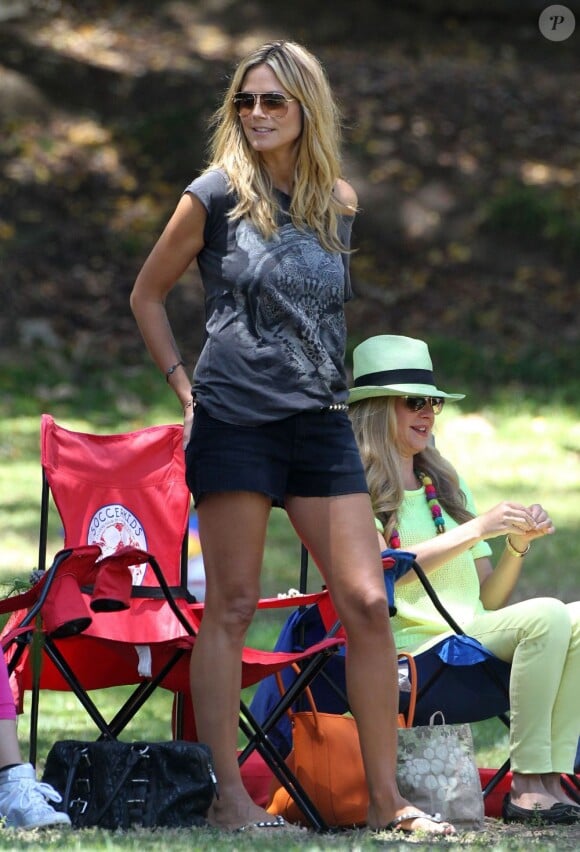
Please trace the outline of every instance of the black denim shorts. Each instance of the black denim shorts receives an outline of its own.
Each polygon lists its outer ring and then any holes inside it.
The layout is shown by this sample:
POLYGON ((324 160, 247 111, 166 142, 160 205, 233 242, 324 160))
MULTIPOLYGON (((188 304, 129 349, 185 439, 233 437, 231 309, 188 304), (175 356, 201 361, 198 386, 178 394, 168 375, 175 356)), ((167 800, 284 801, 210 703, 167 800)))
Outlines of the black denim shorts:
POLYGON ((186 450, 186 479, 196 505, 205 493, 241 491, 262 493, 270 497, 274 506, 283 506, 285 496, 324 497, 368 492, 364 471, 348 415, 345 411, 303 412, 284 419, 257 426, 242 426, 230 424, 211 417, 201 406, 197 404, 190 442, 186 450))

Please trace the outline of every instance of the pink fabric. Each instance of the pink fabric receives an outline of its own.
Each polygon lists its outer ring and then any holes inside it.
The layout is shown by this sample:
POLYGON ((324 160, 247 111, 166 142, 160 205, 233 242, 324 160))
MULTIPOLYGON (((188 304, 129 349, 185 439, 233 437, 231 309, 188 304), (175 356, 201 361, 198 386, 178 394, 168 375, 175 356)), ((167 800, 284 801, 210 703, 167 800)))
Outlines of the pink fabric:
POLYGON ((14 700, 10 686, 6 662, 3 654, 1 654, 0 671, 0 720, 14 720, 16 717, 16 712, 14 700))

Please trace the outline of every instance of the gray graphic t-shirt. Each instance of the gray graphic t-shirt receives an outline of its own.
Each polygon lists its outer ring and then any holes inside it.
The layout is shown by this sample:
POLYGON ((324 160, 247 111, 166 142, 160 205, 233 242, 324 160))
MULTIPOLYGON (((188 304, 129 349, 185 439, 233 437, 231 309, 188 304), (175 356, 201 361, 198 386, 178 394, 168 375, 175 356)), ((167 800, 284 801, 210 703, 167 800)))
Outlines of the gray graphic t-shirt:
MULTIPOLYGON (((344 303, 351 295, 347 255, 325 251, 312 231, 295 229, 287 213, 290 198, 280 192, 278 198, 281 208, 278 234, 266 241, 248 220, 229 221, 226 213, 235 206, 235 196, 227 190, 227 178, 221 170, 211 170, 193 181, 184 191, 194 194, 206 208, 205 245, 197 258, 205 292, 206 312, 206 340, 194 373, 194 390, 199 401, 214 418, 241 425, 254 425, 287 417, 300 411, 315 410, 346 399, 347 390, 344 366, 345 330, 344 303)), ((344 245, 349 246, 353 217, 345 216, 340 219, 339 235, 344 245)))

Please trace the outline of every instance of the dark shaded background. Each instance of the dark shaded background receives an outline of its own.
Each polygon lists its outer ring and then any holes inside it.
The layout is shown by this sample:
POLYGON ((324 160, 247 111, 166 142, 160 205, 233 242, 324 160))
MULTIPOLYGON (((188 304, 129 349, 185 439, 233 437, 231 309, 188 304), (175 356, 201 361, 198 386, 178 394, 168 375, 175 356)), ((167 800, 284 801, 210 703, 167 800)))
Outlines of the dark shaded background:
MULTIPOLYGON (((359 297, 347 307, 352 346, 369 333, 400 333, 427 337, 449 380, 477 374, 483 389, 500 382, 553 390, 562 378, 567 388, 580 387, 578 301, 580 290, 580 10, 577 2, 567 4, 576 14, 578 28, 566 42, 550 42, 541 35, 536 21, 546 2, 439 0, 340 0, 314 5, 308 0, 280 3, 247 0, 80 2, 0 0, 0 367, 57 352, 60 369, 97 377, 111 364, 140 364, 146 356, 127 303, 134 277, 185 186, 204 165, 207 122, 222 93, 235 60, 261 41, 285 36, 303 42, 322 58, 344 113, 345 173, 358 190, 361 210, 355 226, 353 282, 359 297)), ((203 306, 197 274, 192 270, 170 297, 169 308, 184 356, 192 364, 203 334, 203 306)))

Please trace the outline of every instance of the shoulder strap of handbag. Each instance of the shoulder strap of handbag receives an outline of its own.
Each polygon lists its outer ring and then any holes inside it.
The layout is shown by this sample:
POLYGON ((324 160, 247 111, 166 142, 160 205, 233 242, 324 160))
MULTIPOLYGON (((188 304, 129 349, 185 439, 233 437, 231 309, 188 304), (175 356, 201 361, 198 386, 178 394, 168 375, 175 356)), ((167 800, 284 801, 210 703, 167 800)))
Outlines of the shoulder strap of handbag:
POLYGON ((82 756, 82 750, 78 749, 73 754, 71 762, 69 765, 63 795, 63 808, 68 814, 71 792, 76 776, 77 769, 82 756))
MULTIPOLYGON (((98 825, 112 804, 120 789, 127 779, 135 765, 140 761, 143 756, 142 750, 136 749, 131 749, 130 755, 123 771, 119 777, 108 799, 94 819, 94 824, 98 825)), ((70 800, 72 789, 76 779, 79 765, 83 755, 83 749, 79 749, 74 752, 73 757, 68 769, 63 797, 63 805, 65 812, 69 811, 70 800)))
POLYGON ((145 755, 146 749, 133 747, 128 758, 126 766, 124 770, 120 775, 106 802, 96 816, 94 820, 95 825, 99 825, 104 816, 113 803, 123 785, 129 777, 131 772, 136 765, 145 755))
MULTIPOLYGON (((314 719, 314 723, 318 726, 318 712, 311 689, 307 686, 304 690, 304 694, 310 706, 314 719)), ((283 681, 279 671, 274 674, 281 697, 284 695, 285 689, 283 681)), ((299 667, 296 663, 292 663, 291 666, 295 673, 299 675, 301 671, 299 667)), ((286 712, 291 722, 294 714, 294 712, 291 707, 286 712)))
MULTIPOLYGON (((402 651, 398 653, 398 659, 403 658, 407 659, 410 688, 410 694, 409 703, 406 716, 402 713, 398 714, 398 727, 408 728, 413 726, 416 706, 418 685, 417 682, 417 670, 415 660, 412 654, 402 651)), ((318 724, 317 708, 310 688, 306 686, 304 693, 308 701, 314 717, 315 724, 318 724)), ((284 694, 284 684, 280 672, 276 672, 275 677, 281 696, 284 694)), ((292 663, 292 668, 299 675, 300 669, 296 663, 292 663)), ((290 707, 286 713, 292 722, 293 711, 290 707)))

